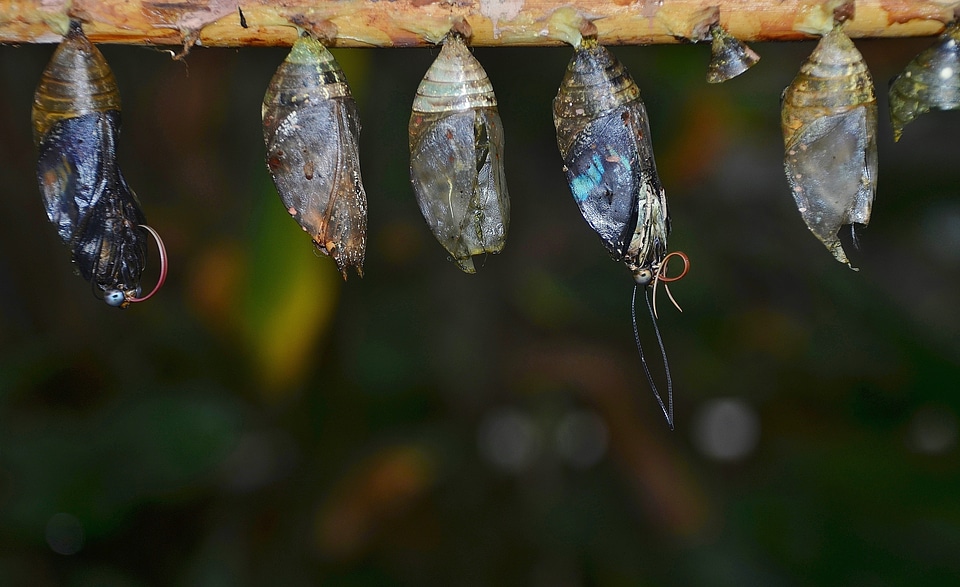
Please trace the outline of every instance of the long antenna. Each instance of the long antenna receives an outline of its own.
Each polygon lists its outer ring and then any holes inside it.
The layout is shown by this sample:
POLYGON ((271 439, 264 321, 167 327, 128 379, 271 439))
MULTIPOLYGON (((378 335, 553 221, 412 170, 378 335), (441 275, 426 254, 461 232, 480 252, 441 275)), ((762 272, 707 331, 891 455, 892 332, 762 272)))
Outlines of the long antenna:
POLYGON ((674 413, 672 389, 672 379, 667 357, 651 301, 646 289, 644 293, 646 302, 662 357, 666 376, 668 402, 665 406, 645 358, 640 339, 636 315, 636 296, 638 285, 634 284, 631 302, 631 313, 636 344, 645 373, 656 400, 661 408, 671 431, 674 430, 674 413))

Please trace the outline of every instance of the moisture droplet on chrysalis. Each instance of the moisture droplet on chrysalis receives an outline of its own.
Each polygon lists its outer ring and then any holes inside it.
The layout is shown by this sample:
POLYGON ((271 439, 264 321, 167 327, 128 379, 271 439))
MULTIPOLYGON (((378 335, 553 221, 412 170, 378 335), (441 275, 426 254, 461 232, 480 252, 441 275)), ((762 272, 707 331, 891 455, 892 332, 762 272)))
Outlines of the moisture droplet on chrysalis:
POLYGON ((262 113, 267 166, 285 208, 311 237, 316 247, 325 254, 331 256, 345 280, 350 266, 362 277, 366 244, 367 204, 360 171, 358 148, 360 126, 357 108, 342 70, 330 52, 312 36, 302 33, 270 82, 263 101, 262 113))
POLYGON ((738 76, 757 63, 760 58, 751 48, 730 34, 719 24, 715 24, 709 29, 712 37, 711 56, 706 77, 707 83, 720 83, 738 76))
POLYGON ((797 206, 808 227, 838 261, 851 265, 837 236, 841 227, 848 224, 868 224, 876 188, 877 172, 877 150, 876 146, 877 108, 872 79, 862 56, 839 25, 823 37, 794 80, 783 92, 781 120, 785 146, 785 173, 797 206))
POLYGON ((492 86, 485 72, 468 48, 462 35, 452 31, 444 38, 442 49, 419 85, 413 105, 409 126, 410 164, 411 183, 423 216, 437 239, 466 273, 475 273, 473 256, 488 253, 499 253, 504 246, 508 228, 510 207, 503 167, 503 131, 492 86))
POLYGON ((932 110, 952 110, 960 108, 960 22, 956 21, 949 25, 933 45, 916 56, 896 78, 891 82, 889 91, 890 113, 895 141, 898 141, 905 126, 919 116, 932 110))
POLYGON ((60 238, 70 248, 73 261, 82 277, 93 285, 95 294, 111 305, 123 307, 138 299, 147 250, 147 233, 144 228, 145 220, 137 198, 124 179, 116 161, 116 143, 120 128, 120 96, 113 74, 100 51, 86 38, 79 22, 73 21, 66 36, 57 48, 43 73, 35 94, 32 116, 35 141, 39 149, 37 175, 47 217, 57 228, 60 238))

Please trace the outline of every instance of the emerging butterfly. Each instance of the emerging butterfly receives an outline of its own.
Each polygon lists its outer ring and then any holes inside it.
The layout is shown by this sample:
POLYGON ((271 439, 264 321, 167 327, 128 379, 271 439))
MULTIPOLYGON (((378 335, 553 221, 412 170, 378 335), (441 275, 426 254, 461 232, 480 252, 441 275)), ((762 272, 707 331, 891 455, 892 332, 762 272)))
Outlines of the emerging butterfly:
POLYGON ((39 150, 37 177, 48 218, 57 228, 60 237, 71 250, 72 259, 82 277, 91 283, 95 294, 111 306, 122 307, 150 299, 164 283, 167 272, 167 255, 157 231, 147 225, 137 197, 127 184, 117 164, 116 143, 120 128, 120 97, 113 74, 100 51, 88 41, 79 22, 72 21, 67 34, 54 53, 36 90, 32 114, 34 138, 39 150), (151 235, 158 243, 161 261, 160 276, 153 290, 142 298, 140 282, 145 263, 147 240, 151 235))
POLYGON ((794 200, 807 226, 837 260, 853 268, 838 238, 839 229, 846 224, 868 225, 877 183, 877 106, 872 79, 862 56, 839 24, 824 35, 794 80, 783 92, 781 120, 785 146, 784 168, 794 200))
POLYGON ((631 310, 637 345, 648 381, 670 427, 674 427, 672 380, 657 322, 655 309, 646 293, 660 282, 674 281, 684 276, 689 268, 689 260, 682 252, 667 254, 667 240, 671 227, 666 197, 656 170, 646 111, 637 86, 622 64, 592 36, 585 36, 576 48, 553 104, 553 113, 559 149, 564 162, 564 170, 573 196, 584 218, 599 236, 613 258, 625 264, 635 278, 631 310), (640 342, 636 321, 635 300, 638 287, 643 287, 666 371, 667 403, 663 401, 648 367, 640 342), (672 278, 666 276, 666 265, 674 254, 684 261, 683 274, 672 278))
POLYGON ((960 108, 960 21, 953 21, 933 45, 916 56, 897 77, 892 80, 889 89, 890 113, 895 142, 899 140, 905 126, 919 116, 932 110, 952 110, 960 108))
POLYGON ((358 148, 360 125, 357 107, 343 72, 331 53, 315 38, 303 31, 271 80, 263 100, 262 115, 267 165, 285 208, 311 237, 318 250, 332 257, 344 279, 350 266, 362 277, 366 246, 367 202, 360 171, 358 148))
POLYGON ((510 204, 503 167, 504 136, 495 95, 487 74, 468 48, 463 34, 454 29, 445 37, 440 53, 425 75, 417 90, 409 125, 410 165, 411 183, 420 208, 434 235, 465 273, 475 273, 473 256, 489 253, 498 253, 503 249, 509 225, 510 204))

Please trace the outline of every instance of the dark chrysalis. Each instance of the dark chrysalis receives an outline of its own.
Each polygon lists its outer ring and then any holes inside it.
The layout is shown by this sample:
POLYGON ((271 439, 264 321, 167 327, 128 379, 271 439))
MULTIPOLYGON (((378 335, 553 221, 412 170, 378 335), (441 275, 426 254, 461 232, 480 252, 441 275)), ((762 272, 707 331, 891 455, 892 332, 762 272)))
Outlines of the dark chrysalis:
POLYGON ((715 24, 709 29, 712 37, 711 56, 706 77, 707 83, 720 83, 740 75, 759 61, 760 57, 747 45, 728 33, 720 24, 715 24))
POLYGON ((285 208, 311 237, 316 247, 325 254, 331 256, 345 280, 350 266, 362 277, 366 243, 367 203, 360 171, 358 148, 360 126, 357 108, 342 70, 330 52, 315 38, 303 32, 294 44, 290 52, 271 80, 263 101, 262 114, 267 165, 285 208))
POLYGON ((785 173, 797 206, 808 227, 838 261, 851 266, 838 237, 841 226, 849 224, 868 224, 876 188, 877 174, 877 149, 876 145, 877 107, 872 79, 861 54, 840 27, 836 26, 823 37, 796 77, 783 93, 781 119, 785 145, 785 173))
POLYGON ((57 228, 60 237, 71 250, 73 261, 82 277, 91 283, 95 294, 112 306, 121 307, 147 299, 156 293, 165 280, 167 264, 165 251, 157 233, 147 225, 136 195, 128 186, 117 164, 116 143, 120 128, 120 97, 114 77, 101 52, 88 41, 79 22, 72 22, 68 33, 58 47, 43 73, 35 94, 32 116, 35 142, 39 149, 37 176, 48 218, 57 228), (140 282, 145 263, 147 240, 153 235, 161 252, 161 276, 151 294, 140 297, 140 282))
POLYGON ((486 73, 467 47, 464 37, 457 32, 451 32, 444 39, 440 53, 425 75, 417 90, 409 126, 411 184, 424 217, 438 241, 443 245, 464 272, 475 273, 473 256, 488 253, 499 253, 504 246, 508 228, 510 207, 503 166, 504 137, 494 92, 486 73))
MULTIPOLYGON (((646 111, 637 86, 622 64, 593 37, 585 37, 575 51, 553 104, 553 113, 559 149, 564 162, 564 170, 573 196, 585 220, 598 235, 613 258, 624 263, 633 275, 637 286, 643 286, 645 292, 658 282, 679 279, 666 277, 667 239, 671 226, 666 197, 656 170, 646 111)), ((640 354, 648 380, 671 429, 673 425, 672 382, 653 308, 647 295, 647 304, 651 314, 666 369, 668 403, 664 404, 647 366, 640 343, 634 314, 634 329, 640 354)))
POLYGON ((932 110, 952 110, 960 108, 960 22, 955 21, 941 34, 936 43, 916 56, 897 77, 892 80, 889 91, 890 111, 895 141, 899 140, 905 125, 921 115, 932 110))

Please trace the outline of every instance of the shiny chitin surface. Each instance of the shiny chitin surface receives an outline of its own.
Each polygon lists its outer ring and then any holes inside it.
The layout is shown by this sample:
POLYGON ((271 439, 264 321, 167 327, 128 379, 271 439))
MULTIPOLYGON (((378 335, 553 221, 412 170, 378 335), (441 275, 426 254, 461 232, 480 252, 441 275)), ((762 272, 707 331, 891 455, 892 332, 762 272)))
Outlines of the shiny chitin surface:
POLYGON ((353 267, 361 277, 366 247, 367 203, 361 176, 358 151, 360 126, 357 108, 342 70, 329 51, 318 40, 302 34, 271 80, 263 101, 262 113, 267 164, 285 208, 311 237, 316 247, 325 254, 331 256, 345 279, 348 267, 353 267))
POLYGON ((710 30, 712 35, 711 54, 711 59, 709 63, 706 79, 707 83, 720 83, 740 75, 759 61, 760 57, 747 45, 731 35, 719 25, 713 25, 710 30))
POLYGON ((935 44, 917 55, 891 83, 889 91, 890 112, 895 141, 900 139, 904 126, 919 116, 932 110, 952 110, 960 108, 960 22, 954 21, 938 39, 935 44))
POLYGON ((141 227, 145 220, 136 197, 125 181, 116 161, 116 143, 120 127, 120 98, 113 74, 99 50, 89 42, 78 23, 73 23, 67 35, 57 48, 42 76, 36 92, 32 115, 35 141, 39 149, 37 172, 39 185, 48 217, 71 252, 79 273, 93 285, 95 293, 113 305, 124 305, 139 294, 141 277, 145 262, 147 232, 141 227))
POLYGON ((796 77, 783 93, 781 119, 785 145, 785 173, 797 206, 808 227, 840 263, 850 263, 838 237, 841 226, 849 224, 868 224, 876 188, 877 172, 877 150, 876 146, 877 108, 872 79, 862 56, 839 26, 823 37, 796 77))
POLYGON ((510 203, 503 168, 504 135, 493 88, 485 72, 459 34, 451 33, 445 39, 440 53, 419 85, 413 105, 409 128, 411 183, 421 211, 436 238, 465 272, 475 273, 473 256, 488 253, 498 253, 503 249, 509 224, 510 203))
POLYGON ((621 63, 593 38, 585 38, 573 55, 553 104, 553 113, 558 143, 570 189, 584 218, 597 233, 614 259, 624 262, 640 283, 642 276, 655 274, 666 253, 670 222, 665 194, 657 174, 646 112, 637 86, 621 63))

